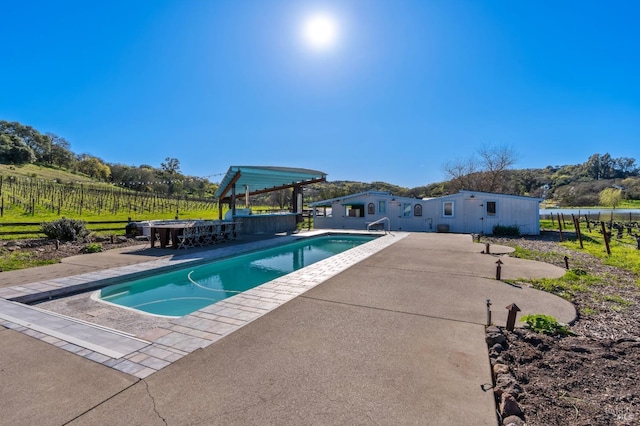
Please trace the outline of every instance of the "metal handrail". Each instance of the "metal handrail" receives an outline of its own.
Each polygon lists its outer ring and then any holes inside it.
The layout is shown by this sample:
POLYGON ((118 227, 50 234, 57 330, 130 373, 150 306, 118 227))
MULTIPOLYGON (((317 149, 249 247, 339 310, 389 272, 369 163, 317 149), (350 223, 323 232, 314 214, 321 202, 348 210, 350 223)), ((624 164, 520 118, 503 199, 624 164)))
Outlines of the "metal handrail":
MULTIPOLYGON (((388 217, 384 217, 368 224, 367 225, 367 231, 370 231, 371 226, 376 225, 385 221, 386 221, 388 226, 388 230, 385 230, 385 233, 389 232, 390 234, 390 220, 388 217)), ((384 231, 384 226, 383 229, 384 231)))

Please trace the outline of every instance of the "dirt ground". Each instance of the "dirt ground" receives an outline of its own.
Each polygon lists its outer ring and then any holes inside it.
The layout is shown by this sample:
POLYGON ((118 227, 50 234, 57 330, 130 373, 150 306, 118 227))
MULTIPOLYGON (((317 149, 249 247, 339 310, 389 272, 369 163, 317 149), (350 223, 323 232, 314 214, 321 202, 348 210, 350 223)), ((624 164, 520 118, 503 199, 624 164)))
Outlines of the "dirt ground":
POLYGON ((18 251, 31 253, 33 259, 44 260, 59 260, 63 258, 73 256, 84 253, 88 245, 93 244, 99 244, 103 251, 111 249, 130 246, 143 243, 142 241, 122 236, 114 236, 113 238, 109 237, 95 237, 85 240, 80 240, 73 242, 58 242, 58 244, 53 240, 43 238, 37 239, 12 240, 0 241, 0 248, 10 252, 18 251))
POLYGON ((583 269, 589 274, 603 278, 603 283, 592 286, 587 291, 576 294, 571 300, 577 307, 579 318, 570 328, 576 336, 552 337, 523 330, 507 333, 508 349, 501 355, 524 390, 517 400, 524 412, 527 425, 640 425, 640 419, 640 302, 639 277, 605 264, 588 254, 575 252, 560 246, 556 233, 545 233, 539 237, 510 239, 484 238, 484 241, 513 246, 517 245, 535 251, 557 253, 552 257, 558 266, 564 267, 564 255, 569 257, 570 267, 583 269))
MULTIPOLYGON (((575 252, 560 246, 556 233, 544 233, 538 237, 503 239, 483 237, 483 242, 522 247, 535 251, 556 254, 544 258, 564 268, 564 255, 570 258, 571 267, 580 268, 595 276, 602 277, 604 282, 572 297, 580 316, 570 328, 576 336, 552 337, 520 330, 507 334, 509 348, 501 354, 523 389, 517 400, 524 412, 527 425, 640 425, 640 296, 639 277, 605 264, 588 254, 575 252)), ((30 251, 40 259, 56 259, 80 254, 87 243, 60 243, 57 249, 53 241, 42 240, 26 240, 0 245, 8 249, 30 251)), ((118 237, 112 243, 109 238, 99 242, 105 250, 141 243, 133 239, 118 237)))

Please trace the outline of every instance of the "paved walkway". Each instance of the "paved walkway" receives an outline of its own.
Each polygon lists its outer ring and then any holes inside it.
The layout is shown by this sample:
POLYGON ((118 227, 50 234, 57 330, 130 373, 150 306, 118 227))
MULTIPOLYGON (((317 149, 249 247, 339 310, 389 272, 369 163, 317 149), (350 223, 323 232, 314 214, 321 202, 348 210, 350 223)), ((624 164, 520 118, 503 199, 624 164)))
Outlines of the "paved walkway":
MULTIPOLYGON (((547 313, 567 323, 576 316, 572 305, 548 294, 495 281, 495 256, 480 254, 484 246, 472 243, 469 236, 437 234, 396 235, 380 239, 378 249, 367 253, 359 263, 336 259, 327 263, 344 263, 348 269, 333 277, 330 270, 315 274, 306 269, 280 283, 256 290, 282 296, 280 308, 263 312, 206 345, 174 355, 152 374, 132 373, 55 347, 63 344, 23 324, 13 330, 0 328, 2 365, 0 369, 0 404, 6 424, 162 424, 496 424, 492 393, 482 392, 480 385, 491 381, 484 331, 487 297, 493 301, 495 323, 504 324, 507 304, 516 303, 526 313, 547 313), (296 285, 302 288, 297 294, 289 293, 296 285)), ((554 266, 504 257, 503 278, 561 276, 565 271, 554 266)), ((28 277, 12 283, 28 289, 28 277)), ((181 326, 193 330, 196 321, 181 326)), ((266 294, 255 295, 253 303, 266 294)), ((174 260, 164 257, 155 262, 174 260)))

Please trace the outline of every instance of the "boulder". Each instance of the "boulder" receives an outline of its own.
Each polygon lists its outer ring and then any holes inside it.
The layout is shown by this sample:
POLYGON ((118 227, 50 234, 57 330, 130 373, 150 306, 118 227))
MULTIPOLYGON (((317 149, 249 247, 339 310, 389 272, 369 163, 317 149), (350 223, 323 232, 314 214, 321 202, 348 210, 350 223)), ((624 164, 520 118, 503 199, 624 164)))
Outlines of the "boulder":
POLYGON ((508 366, 504 364, 496 363, 493 367, 493 371, 494 375, 505 374, 509 374, 509 368, 508 366))
POLYGON ((523 413, 521 408, 515 399, 514 396, 508 393, 503 393, 501 397, 500 409, 500 413, 503 418, 511 416, 522 416, 523 413))
POLYGON ((506 337, 501 333, 487 333, 486 338, 486 342, 489 347, 491 347, 495 345, 496 344, 501 344, 506 342, 506 337))
POLYGON ((505 426, 524 426, 526 425, 525 421, 521 418, 517 416, 509 416, 505 418, 504 417, 502 424, 505 426))
POLYGON ((504 374, 497 374, 495 381, 494 393, 498 396, 505 394, 509 394, 517 396, 523 392, 522 388, 513 375, 509 373, 504 374))

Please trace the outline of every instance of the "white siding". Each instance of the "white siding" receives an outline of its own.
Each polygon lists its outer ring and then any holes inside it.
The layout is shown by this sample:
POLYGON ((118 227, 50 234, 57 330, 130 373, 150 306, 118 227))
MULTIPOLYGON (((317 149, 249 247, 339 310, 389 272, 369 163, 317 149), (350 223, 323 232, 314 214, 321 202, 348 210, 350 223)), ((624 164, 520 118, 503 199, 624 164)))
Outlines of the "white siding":
POLYGON ((498 194, 464 191, 457 194, 427 200, 399 197, 384 193, 365 193, 345 197, 339 200, 331 200, 332 217, 315 217, 315 227, 323 229, 366 229, 367 224, 386 217, 390 220, 391 230, 417 232, 435 232, 448 227, 448 232, 461 233, 479 233, 492 234, 494 225, 518 226, 521 234, 539 235, 539 199, 498 194), (444 203, 451 203, 452 207, 451 216, 445 215, 444 203), (349 216, 347 212, 347 206, 363 206, 349 216), (380 212, 381 201, 386 205, 386 212, 380 212))

